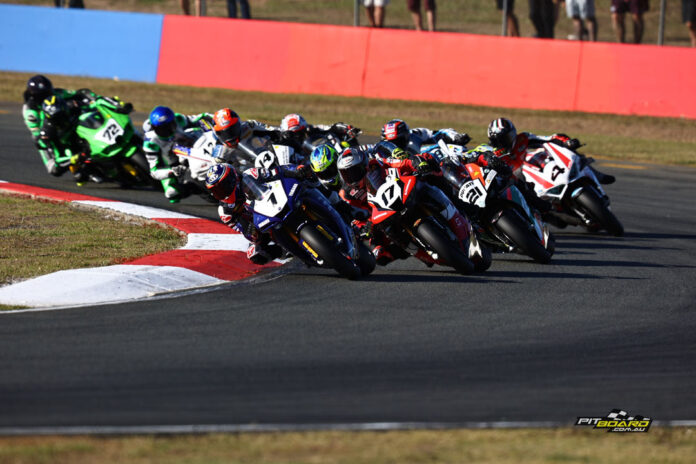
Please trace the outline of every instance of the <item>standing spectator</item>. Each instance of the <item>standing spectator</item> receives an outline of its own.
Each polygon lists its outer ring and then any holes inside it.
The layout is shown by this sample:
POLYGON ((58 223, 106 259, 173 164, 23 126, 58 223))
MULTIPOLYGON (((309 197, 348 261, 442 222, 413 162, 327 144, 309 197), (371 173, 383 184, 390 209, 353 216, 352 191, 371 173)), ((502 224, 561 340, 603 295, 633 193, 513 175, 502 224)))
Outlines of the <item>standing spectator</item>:
POLYGON ((637 44, 641 43, 644 30, 643 14, 649 10, 649 0, 612 0, 610 11, 612 15, 612 22, 618 42, 625 43, 625 13, 630 11, 633 22, 633 42, 637 44))
POLYGON ((696 47, 696 0, 682 0, 682 17, 685 24, 689 32, 692 47, 696 47))
POLYGON ((248 0, 227 0, 228 17, 233 18, 237 18, 237 4, 238 2, 241 10, 241 19, 251 19, 250 13, 250 9, 249 5, 248 0))
MULTIPOLYGON (((184 14, 185 15, 190 15, 191 13, 190 14, 189 0, 180 0, 181 7, 184 14)), ((195 0, 195 16, 200 16, 202 15, 201 10, 201 0, 195 0)))
POLYGON ((78 8, 85 9, 84 5, 83 0, 54 0, 55 6, 60 8, 64 6, 66 3, 69 8, 78 8))
POLYGON ((529 16, 536 30, 536 38, 554 38, 554 16, 555 6, 553 0, 529 0, 529 16))
POLYGON ((364 0, 364 5, 366 9, 366 13, 371 27, 375 27, 382 28, 384 23, 385 9, 389 2, 389 0, 364 0))
POLYGON ((597 24, 595 14, 595 9, 594 0, 566 0, 566 8, 567 16, 572 19, 574 28, 574 34, 577 40, 583 40, 585 28, 585 21, 587 27, 588 37, 590 41, 597 41, 597 24))
MULTIPOLYGON (((417 31, 422 31, 421 0, 407 0, 408 9, 411 13, 414 24, 417 31)), ((428 30, 432 32, 435 31, 435 11, 436 7, 435 0, 425 0, 425 7, 428 26, 428 30)))
MULTIPOLYGON (((518 37, 520 36, 518 19, 514 13, 514 0, 508 0, 507 23, 507 36, 518 37)), ((497 8, 502 11, 504 10, 504 0, 496 0, 497 8)))

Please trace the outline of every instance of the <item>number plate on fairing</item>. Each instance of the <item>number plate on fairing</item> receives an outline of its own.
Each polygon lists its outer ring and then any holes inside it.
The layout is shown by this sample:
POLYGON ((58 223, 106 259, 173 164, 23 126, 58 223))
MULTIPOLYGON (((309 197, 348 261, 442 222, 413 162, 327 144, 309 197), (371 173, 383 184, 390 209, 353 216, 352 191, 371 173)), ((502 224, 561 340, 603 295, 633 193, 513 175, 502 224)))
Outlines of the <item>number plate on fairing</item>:
POLYGON ((288 198, 284 190, 283 183, 279 180, 277 180, 266 184, 269 189, 264 194, 262 198, 254 201, 253 206, 254 211, 262 215, 269 217, 275 217, 284 208, 287 203, 288 198))
POLYGON ((104 127, 95 135, 95 139, 106 144, 111 145, 115 143, 117 138, 125 133, 124 129, 113 119, 109 118, 106 122, 104 127))
POLYGON ((394 204, 402 198, 402 189, 397 179, 390 177, 388 177, 386 182, 380 186, 375 195, 368 194, 368 201, 376 204, 384 209, 393 209, 394 204))

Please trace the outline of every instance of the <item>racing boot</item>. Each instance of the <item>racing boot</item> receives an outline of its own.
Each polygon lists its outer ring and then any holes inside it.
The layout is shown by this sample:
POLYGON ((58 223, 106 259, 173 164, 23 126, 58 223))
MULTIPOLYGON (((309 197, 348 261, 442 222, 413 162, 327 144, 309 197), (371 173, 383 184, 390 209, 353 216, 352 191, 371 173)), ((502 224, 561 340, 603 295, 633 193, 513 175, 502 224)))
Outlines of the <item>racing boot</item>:
POLYGON ((375 257, 377 264, 381 266, 385 266, 395 260, 394 256, 382 245, 377 245, 372 248, 372 252, 375 257))
POLYGON ((415 252, 414 257, 418 259, 426 265, 427 267, 431 268, 436 262, 427 252, 421 249, 418 249, 416 253, 415 252))

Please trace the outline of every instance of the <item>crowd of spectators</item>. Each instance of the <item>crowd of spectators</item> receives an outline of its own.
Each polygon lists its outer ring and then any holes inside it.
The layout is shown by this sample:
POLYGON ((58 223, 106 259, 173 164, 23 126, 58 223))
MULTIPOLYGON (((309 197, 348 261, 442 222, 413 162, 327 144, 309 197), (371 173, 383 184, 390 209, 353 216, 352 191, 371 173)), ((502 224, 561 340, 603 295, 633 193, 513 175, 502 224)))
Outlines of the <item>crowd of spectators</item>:
MULTIPOLYGON (((598 28, 594 0, 528 0, 529 17, 535 30, 534 37, 551 39, 555 37, 555 27, 562 8, 573 25, 573 32, 567 39, 597 41, 598 28)), ((632 24, 632 42, 638 44, 642 42, 644 29, 644 14, 650 9, 649 0, 611 0, 610 8, 612 24, 617 42, 625 43, 627 34, 625 16, 629 14, 632 24)), ((422 6, 425 10, 427 30, 432 32, 436 30, 436 0, 404 0, 411 15, 415 30, 423 31, 422 6)), ((365 8, 369 26, 379 28, 384 27, 386 9, 391 0, 361 0, 365 8)), ((519 22, 515 12, 515 0, 495 0, 497 8, 506 14, 506 28, 508 36, 517 37, 521 36, 519 22)), ((682 19, 686 26, 692 47, 696 47, 696 0, 682 0, 682 19)), ((229 18, 236 18, 239 10, 243 19, 251 19, 249 0, 226 0, 229 18)), ((83 0, 53 0, 56 7, 85 8, 83 0)), ((194 0, 194 14, 198 16, 205 15, 205 0, 194 0)), ((191 15, 190 0, 180 0, 181 11, 186 15, 191 15)))

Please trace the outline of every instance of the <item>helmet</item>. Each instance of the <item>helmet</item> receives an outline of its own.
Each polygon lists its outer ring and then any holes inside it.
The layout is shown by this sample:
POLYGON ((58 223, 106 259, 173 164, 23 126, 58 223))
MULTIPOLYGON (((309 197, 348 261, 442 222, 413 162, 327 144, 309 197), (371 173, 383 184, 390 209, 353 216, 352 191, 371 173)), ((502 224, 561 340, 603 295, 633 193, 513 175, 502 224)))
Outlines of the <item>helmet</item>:
MULTIPOLYGON (((43 101, 42 108, 49 126, 51 126, 53 131, 63 132, 69 128, 70 124, 70 117, 67 104, 64 99, 56 96, 51 96, 43 101)), ((55 135, 55 132, 48 131, 47 132, 55 135)))
POLYGON ((25 99, 32 102, 33 104, 40 105, 45 99, 50 97, 53 93, 53 85, 49 79, 42 75, 35 75, 28 80, 25 95, 25 99))
POLYGON ((499 118, 494 120, 489 124, 487 134, 491 145, 496 148, 501 148, 507 151, 511 149, 517 136, 517 130, 511 121, 506 118, 499 118))
POLYGON ((340 178, 337 169, 338 154, 335 148, 325 144, 319 146, 313 150, 310 156, 310 164, 312 169, 323 184, 333 185, 335 186, 340 184, 340 178))
POLYGON ((208 191, 218 200, 228 204, 234 204, 238 201, 239 185, 239 180, 237 172, 231 164, 224 163, 215 164, 209 168, 206 174, 206 180, 205 184, 208 191))
POLYGON ((288 114, 282 119, 281 124, 281 131, 300 132, 304 131, 309 127, 306 121, 300 114, 288 114))
POLYGON ((368 161, 366 156, 361 150, 354 148, 348 148, 344 151, 343 151, 338 159, 337 166, 339 174, 344 183, 348 185, 356 184, 364 178, 367 172, 368 161))
POLYGON ((214 131, 217 137, 222 143, 231 148, 235 148, 239 142, 241 134, 241 122, 237 113, 228 108, 224 108, 217 111, 214 115, 214 131))
POLYGON ((381 132, 382 140, 390 141, 400 148, 405 150, 407 148, 410 138, 409 127, 402 119, 392 119, 383 126, 381 132))
POLYGON ((163 139, 168 139, 172 137, 176 131, 177 126, 175 114, 169 107, 163 106, 156 106, 151 112, 149 118, 150 124, 157 135, 163 139))
POLYGON ((401 160, 405 160, 409 157, 409 153, 397 146, 393 143, 388 141, 383 141, 378 142, 375 146, 375 150, 378 155, 383 158, 393 158, 401 160))

